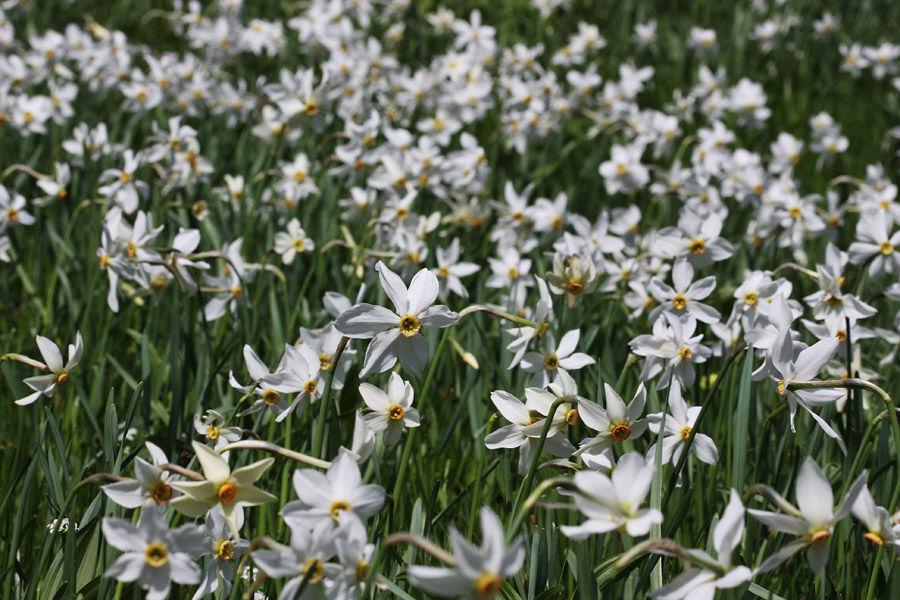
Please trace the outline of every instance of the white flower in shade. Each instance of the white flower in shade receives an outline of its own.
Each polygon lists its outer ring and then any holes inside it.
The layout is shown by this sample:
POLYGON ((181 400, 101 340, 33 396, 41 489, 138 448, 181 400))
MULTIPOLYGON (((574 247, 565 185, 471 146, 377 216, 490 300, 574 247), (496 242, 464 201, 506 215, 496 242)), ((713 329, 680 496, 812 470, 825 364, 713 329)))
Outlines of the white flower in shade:
POLYGON ((353 511, 362 519, 368 519, 380 510, 384 502, 385 492, 381 486, 373 484, 363 484, 360 470, 356 461, 350 456, 342 454, 334 461, 325 474, 313 469, 302 469, 295 471, 293 478, 294 489, 299 499, 286 504, 280 512, 286 523, 293 528, 308 528, 317 526, 322 521, 334 523, 338 522, 342 511, 353 511))
POLYGON ((375 433, 368 426, 364 417, 360 412, 356 412, 354 427, 350 448, 341 446, 339 450, 339 455, 347 455, 358 463, 366 460, 374 450, 375 446, 375 433))
POLYGON ((136 526, 120 518, 106 517, 102 519, 102 530, 108 544, 125 553, 113 563, 103 575, 125 582, 137 581, 143 588, 148 590, 146 598, 150 600, 162 600, 168 596, 172 582, 192 585, 201 581, 201 571, 195 562, 195 557, 203 554, 205 547, 205 537, 201 528, 193 524, 186 524, 174 530, 168 529, 162 512, 154 508, 148 508, 143 510, 136 526))
POLYGON ((274 578, 291 578, 282 589, 280 597, 304 600, 324 597, 323 588, 330 583, 332 577, 339 575, 342 567, 329 561, 336 555, 335 540, 343 532, 329 521, 321 521, 312 528, 291 526, 291 538, 290 547, 277 544, 273 550, 257 550, 252 553, 253 559, 268 576, 274 578))
POLYGON ((282 394, 296 392, 302 390, 302 384, 298 385, 293 376, 287 372, 288 355, 284 354, 275 372, 270 373, 267 367, 248 344, 244 344, 243 353, 251 379, 251 384, 245 386, 239 383, 234 376, 233 372, 229 372, 229 382, 232 387, 239 390, 243 393, 255 395, 259 398, 247 409, 236 415, 240 417, 260 411, 268 407, 278 417, 287 413, 289 406, 282 394))
MULTIPOLYGON (((663 439, 662 458, 662 464, 678 463, 688 438, 701 410, 700 406, 688 407, 683 397, 680 383, 675 379, 668 393, 668 402, 670 413, 665 416, 665 435, 663 439)), ((707 435, 695 432, 691 450, 702 462, 715 466, 719 458, 718 451, 714 441, 707 435)), ((648 414, 649 427, 653 433, 659 433, 660 425, 663 417, 662 413, 648 414)), ((647 451, 647 458, 655 456, 655 443, 647 451)))
MULTIPOLYGON (((238 427, 223 427, 225 420, 222 414, 214 410, 209 409, 204 416, 194 415, 194 427, 196 432, 200 435, 206 437, 217 451, 223 447, 231 443, 240 439, 242 435, 242 430, 238 427)), ((223 453, 223 458, 227 461, 227 453, 223 453)))
POLYGON ((433 305, 439 292, 439 284, 434 274, 427 270, 420 270, 413 278, 408 289, 399 277, 380 260, 376 265, 382 287, 394 305, 395 312, 383 307, 366 303, 357 304, 341 314, 335 322, 336 328, 347 337, 361 339, 373 338, 368 347, 359 377, 364 378, 373 373, 381 373, 393 367, 399 359, 404 369, 412 376, 418 374, 428 362, 428 346, 422 334, 422 328, 444 328, 458 323, 459 315, 444 305, 433 305))
POLYGON ((773 368, 778 373, 775 377, 776 390, 779 395, 787 400, 789 406, 792 432, 796 432, 795 418, 798 405, 804 408, 813 418, 826 434, 835 439, 839 439, 837 432, 823 419, 811 410, 811 407, 820 407, 840 400, 844 395, 844 390, 828 388, 790 390, 790 384, 794 381, 811 381, 817 379, 820 372, 837 351, 839 344, 837 337, 832 337, 822 340, 803 350, 794 358, 794 343, 791 337, 791 331, 788 327, 780 332, 770 352, 770 356, 773 368))
POLYGON ((852 243, 849 248, 850 260, 853 264, 861 264, 871 259, 868 272, 873 279, 877 279, 885 274, 900 273, 900 229, 889 236, 890 221, 880 216, 866 215, 860 220, 857 230, 857 237, 860 241, 852 243))
POLYGON ((818 282, 820 290, 805 297, 804 301, 813 307, 813 316, 818 320, 829 318, 844 320, 845 318, 862 319, 870 317, 878 312, 875 308, 863 302, 853 295, 843 293, 841 286, 843 279, 834 269, 830 269, 820 263, 817 267, 818 282))
POLYGON ((730 500, 713 533, 713 546, 717 555, 717 559, 702 550, 696 549, 687 550, 688 554, 709 565, 716 565, 721 572, 705 569, 689 569, 658 590, 650 593, 648 597, 666 600, 676 600, 713 599, 717 589, 732 589, 750 580, 753 574, 747 566, 732 566, 730 557, 743 538, 745 521, 745 509, 737 492, 733 488, 730 493, 730 500))
POLYGON ((629 146, 613 145, 610 152, 610 159, 600 164, 598 171, 603 178, 607 194, 611 195, 621 192, 629 193, 639 190, 649 183, 649 171, 640 161, 645 147, 640 144, 634 144, 629 146))
POLYGON ((756 573, 764 573, 773 569, 798 551, 808 547, 807 556, 811 568, 817 573, 823 572, 827 564, 833 527, 849 513, 866 482, 866 471, 854 481, 840 505, 835 510, 832 488, 825 475, 813 459, 808 457, 800 469, 796 485, 796 495, 799 509, 790 505, 785 501, 780 504, 791 509, 792 514, 782 514, 752 509, 748 509, 749 514, 773 530, 798 536, 797 540, 789 543, 776 553, 767 559, 756 569, 756 573))
POLYGON ((576 254, 564 256, 557 252, 553 258, 553 271, 547 273, 546 278, 554 294, 564 294, 566 298, 566 305, 571 308, 576 306, 580 303, 583 293, 591 293, 597 285, 597 272, 592 258, 587 253, 583 256, 576 254))
POLYGON ((210 508, 217 507, 235 537, 239 536, 239 521, 243 506, 254 506, 278 500, 275 496, 255 487, 254 484, 273 463, 274 459, 270 457, 232 471, 225 459, 214 450, 203 444, 193 441, 192 445, 205 477, 205 481, 195 481, 173 482, 172 486, 184 494, 171 502, 173 508, 189 517, 194 518, 204 515, 210 508))
POLYGON ((700 301, 707 298, 714 290, 716 286, 716 276, 708 276, 693 282, 694 269, 687 260, 678 260, 672 268, 672 279, 674 287, 669 286, 657 277, 652 278, 649 285, 650 294, 661 304, 650 313, 651 322, 655 320, 663 310, 679 316, 688 314, 705 323, 717 323, 721 317, 719 311, 700 301))
POLYGON ((647 420, 641 418, 646 402, 646 390, 643 383, 639 385, 631 402, 626 406, 622 399, 609 384, 605 384, 606 410, 593 403, 579 403, 579 416, 587 427, 599 433, 596 437, 583 440, 575 456, 597 457, 614 444, 640 437, 646 429, 648 424, 647 420))
POLYGON ((164 452, 158 446, 146 440, 144 445, 151 456, 152 464, 139 457, 135 457, 134 470, 136 479, 120 481, 102 486, 104 493, 117 504, 126 508, 137 508, 142 506, 167 504, 173 496, 173 489, 170 484, 172 477, 171 473, 163 470, 159 467, 169 462, 164 452))
POLYGON ((368 575, 370 566, 374 556, 375 545, 369 542, 367 533, 364 523, 354 512, 342 512, 338 526, 341 533, 335 540, 336 550, 342 569, 338 582, 339 590, 335 597, 340 598, 356 598, 361 597, 362 587, 368 575))
POLYGON ((852 514, 866 527, 867 532, 862 536, 880 546, 887 544, 889 549, 893 546, 900 547, 900 525, 893 523, 890 515, 884 507, 877 506, 867 486, 864 485, 852 506, 852 514))
POLYGON ((514 540, 510 546, 506 546, 503 526, 500 520, 487 506, 481 508, 480 515, 482 534, 482 547, 473 546, 454 528, 450 528, 450 539, 455 563, 452 568, 445 568, 411 565, 407 571, 410 583, 430 595, 445 598, 458 598, 475 600, 492 598, 500 592, 505 579, 514 575, 521 569, 525 556, 521 537, 514 540))
POLYGON ((167 256, 166 260, 175 271, 179 282, 189 294, 197 293, 198 287, 191 270, 196 269, 209 269, 210 265, 204 261, 196 261, 188 258, 196 249, 199 245, 201 238, 199 230, 180 228, 172 243, 172 252, 167 256))
MULTIPOLYGON (((533 426, 539 424, 543 427, 543 421, 546 417, 536 410, 530 409, 521 400, 506 391, 498 390, 491 393, 491 400, 502 416, 512 423, 490 433, 485 439, 485 446, 490 449, 511 448, 520 448, 518 470, 520 474, 526 474, 532 462, 539 440, 540 433, 533 435, 533 426)), ((558 457, 569 457, 576 449, 566 437, 564 432, 558 428, 554 431, 549 431, 545 441, 544 450, 558 457)))
POLYGON ((526 353, 521 361, 521 365, 524 370, 534 374, 530 386, 541 388, 546 387, 550 382, 551 377, 558 373, 568 372, 568 370, 576 370, 596 363, 595 359, 582 352, 575 352, 580 338, 580 330, 572 330, 565 333, 557 347, 552 333, 546 333, 546 353, 530 352, 526 353))
POLYGON ((287 410, 276 416, 276 422, 281 422, 294 412, 299 416, 301 415, 305 400, 309 399, 310 403, 314 403, 324 387, 324 371, 322 371, 320 358, 310 346, 302 344, 298 347, 286 345, 284 353, 284 372, 287 376, 287 380, 281 380, 281 374, 277 373, 271 376, 276 379, 276 383, 285 391, 300 391, 287 410))
POLYGON ((69 377, 69 371, 79 363, 83 355, 83 343, 80 330, 76 334, 76 343, 68 345, 68 360, 64 365, 60 350, 51 340, 40 335, 36 336, 36 341, 45 363, 30 359, 26 359, 26 363, 49 372, 48 374, 26 378, 22 381, 35 392, 14 402, 19 405, 27 405, 33 403, 42 395, 52 397, 57 387, 66 383, 69 377))
POLYGON ((633 452, 622 455, 610 477, 595 471, 580 471, 571 479, 578 491, 566 492, 573 495, 576 508, 588 518, 579 526, 561 526, 562 533, 574 539, 584 539, 594 534, 601 534, 616 530, 634 536, 642 536, 648 533, 652 525, 662 523, 663 515, 659 510, 640 508, 651 487, 655 467, 652 461, 646 461, 639 453, 633 452))
POLYGON ((648 357, 640 377, 642 381, 647 381, 659 375, 660 377, 657 389, 665 389, 672 377, 677 378, 685 388, 692 386, 695 379, 694 363, 704 363, 712 353, 711 349, 702 344, 703 334, 694 335, 698 321, 688 314, 683 320, 672 313, 664 312, 665 318, 658 318, 653 325, 653 333, 638 336, 631 341, 630 345, 634 354, 648 357))
MULTIPOLYGON (((342 338, 341 333, 337 331, 333 323, 329 324, 320 330, 310 330, 300 326, 300 334, 303 346, 310 348, 319 358, 319 368, 324 376, 327 373, 342 338)), ((335 368, 332 383, 332 390, 342 390, 347 371, 357 353, 347 345, 344 350, 335 368)))
POLYGON ((529 343, 533 338, 542 336, 547 327, 554 322, 553 303, 547 283, 541 278, 534 276, 539 294, 539 299, 530 318, 536 324, 532 326, 524 326, 508 329, 507 332, 515 337, 505 348, 515 354, 508 368, 512 369, 521 361, 525 354, 529 343))
POLYGON ((309 238, 301 226, 298 219, 294 218, 288 222, 287 228, 287 232, 278 232, 275 236, 274 249, 277 254, 281 255, 284 264, 291 264, 298 253, 310 252, 315 249, 315 242, 309 238))
POLYGON ((420 426, 418 412, 412 406, 414 391, 409 382, 404 382, 398 373, 392 373, 389 382, 387 393, 371 384, 365 383, 360 384, 359 391, 366 404, 373 412, 366 414, 365 418, 368 426, 373 432, 384 432, 384 442, 388 445, 394 445, 399 441, 404 427, 411 428, 420 426))
MULTIPOLYGON (((207 513, 204 530, 206 535, 207 554, 213 554, 206 566, 203 577, 192 600, 199 600, 209 594, 213 593, 218 589, 220 577, 222 584, 222 597, 227 598, 230 593, 234 576, 234 570, 233 561, 239 561, 242 554, 250 545, 248 541, 233 537, 222 516, 217 510, 213 509, 207 513)), ((239 516, 238 527, 242 527, 242 515, 239 516)))
POLYGON ((16 194, 10 195, 8 191, 4 186, 0 185, 0 226, 4 226, 8 224, 27 225, 26 226, 35 224, 35 218, 25 210, 26 202, 25 198, 20 194, 16 194))
POLYGON ((460 278, 475 274, 480 268, 477 264, 466 262, 459 262, 460 254, 460 246, 458 238, 454 238, 448 249, 437 248, 436 255, 438 267, 431 270, 438 278, 440 288, 439 297, 442 301, 446 302, 450 292, 467 299, 469 294, 460 278))

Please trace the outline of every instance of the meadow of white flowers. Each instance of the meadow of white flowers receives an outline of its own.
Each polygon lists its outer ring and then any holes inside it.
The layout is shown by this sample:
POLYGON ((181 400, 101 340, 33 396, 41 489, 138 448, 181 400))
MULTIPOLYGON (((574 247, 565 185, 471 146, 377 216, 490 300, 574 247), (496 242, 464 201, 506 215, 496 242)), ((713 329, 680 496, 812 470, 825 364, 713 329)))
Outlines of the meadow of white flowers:
POLYGON ((621 598, 900 598, 900 422, 894 398, 900 396, 900 200, 896 199, 900 133, 900 4, 869 0, 844 13, 835 1, 791 0, 689 3, 589 0, 395 0, 47 2, 0 0, 0 369, 6 400, 0 451, 0 598, 14 600, 168 598, 264 599, 447 598, 526 600, 621 598))

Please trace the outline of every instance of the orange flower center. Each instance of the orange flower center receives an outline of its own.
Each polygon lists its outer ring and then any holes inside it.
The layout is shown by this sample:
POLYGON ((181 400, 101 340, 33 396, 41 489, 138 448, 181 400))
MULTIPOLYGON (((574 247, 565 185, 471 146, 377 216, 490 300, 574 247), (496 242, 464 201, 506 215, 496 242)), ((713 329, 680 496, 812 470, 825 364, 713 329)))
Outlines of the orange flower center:
POLYGON ((615 427, 612 431, 612 435, 613 439, 617 442, 622 442, 626 440, 630 437, 632 431, 631 428, 624 424, 620 424, 615 427))
POLYGON ((235 485, 230 483, 226 483, 219 487, 217 494, 220 500, 224 504, 230 504, 235 498, 237 493, 237 489, 235 485))
POLYGON ((153 497, 155 501, 159 504, 166 504, 171 498, 173 494, 173 490, 168 484, 164 483, 160 483, 154 490, 153 497))
POLYGON ((823 547, 828 541, 830 537, 830 533, 827 529, 823 529, 817 531, 813 533, 810 539, 811 544, 816 547, 823 547))
POLYGON ((476 592, 479 598, 491 598, 497 594, 502 589, 503 580, 499 575, 491 573, 483 573, 476 582, 476 592))
POLYGON ((402 406, 398 405, 394 405, 389 408, 388 415, 391 420, 398 420, 402 419, 404 414, 404 410, 402 406))

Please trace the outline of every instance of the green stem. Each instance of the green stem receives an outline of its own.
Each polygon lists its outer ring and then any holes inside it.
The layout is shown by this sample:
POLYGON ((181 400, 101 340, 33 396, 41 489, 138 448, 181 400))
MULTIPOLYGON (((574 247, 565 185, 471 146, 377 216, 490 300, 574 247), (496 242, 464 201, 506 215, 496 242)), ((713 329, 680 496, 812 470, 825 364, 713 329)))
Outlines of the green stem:
POLYGON ((341 338, 330 364, 326 379, 325 386, 316 423, 316 427, 313 434, 312 449, 312 456, 317 457, 321 457, 324 434, 325 422, 332 389, 334 375, 343 352, 349 342, 349 338, 345 336, 341 338))
POLYGON ((662 505, 662 511, 665 512, 676 484, 678 476, 685 464, 696 434, 703 419, 708 410, 711 405, 711 401, 728 371, 734 363, 738 356, 746 351, 746 344, 741 344, 732 352, 727 361, 718 374, 715 382, 707 394, 703 402, 701 409, 686 441, 682 452, 678 462, 669 480, 665 499, 662 505))
MULTIPOLYGON (((527 490, 531 487, 549 430, 552 424, 553 418, 559 406, 565 403, 571 403, 579 401, 577 396, 569 395, 565 395, 558 398, 552 403, 545 419, 543 427, 535 449, 530 467, 525 479, 518 490, 513 508, 513 514, 517 514, 522 503, 523 497, 527 490)), ((507 531, 507 538, 510 539, 515 532, 514 528, 507 531)))
POLYGON ((840 498, 845 497, 850 485, 856 474, 869 440, 875 429, 884 419, 888 417, 886 412, 879 415, 869 423, 860 442, 848 475, 845 479, 840 498))
POLYGON ((519 511, 513 513, 515 516, 507 533, 507 543, 511 542, 514 533, 518 531, 530 509, 535 505, 540 497, 549 489, 553 487, 567 487, 577 492, 577 487, 572 483, 572 479, 567 477, 552 477, 544 480, 536 486, 535 490, 527 497, 519 511))
MULTIPOLYGON (((897 463, 897 477, 900 482, 900 425, 892 398, 888 393, 875 384, 868 381, 856 378, 850 378, 839 380, 803 381, 791 381, 788 386, 789 390, 832 388, 857 389, 869 390, 877 395, 882 399, 886 406, 892 429, 894 446, 897 463)), ((900 493, 900 485, 895 490, 889 509, 890 514, 895 512, 897 500, 900 493)))
MULTIPOLYGON (((412 450, 418 432, 420 428, 414 428, 408 433, 391 497, 394 499, 394 509, 396 512, 399 505, 398 498, 405 482, 406 473, 412 450)), ((428 392, 441 355, 449 336, 449 328, 445 328, 443 332, 434 357, 432 358, 426 378, 421 390, 418 406, 418 410, 420 414, 424 414, 424 410, 428 397, 427 392, 428 392)))

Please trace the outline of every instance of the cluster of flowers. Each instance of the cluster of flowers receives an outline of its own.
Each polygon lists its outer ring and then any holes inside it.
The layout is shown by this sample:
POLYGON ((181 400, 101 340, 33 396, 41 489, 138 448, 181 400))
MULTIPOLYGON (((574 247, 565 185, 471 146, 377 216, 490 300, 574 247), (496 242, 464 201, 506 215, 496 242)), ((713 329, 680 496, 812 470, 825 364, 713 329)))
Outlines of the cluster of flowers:
MULTIPOLYGON (((838 378, 867 373, 860 362, 879 339, 892 346, 880 362, 893 362, 900 339, 900 312, 892 319, 897 332, 862 324, 900 301, 900 210, 896 187, 876 164, 861 178, 836 179, 825 195, 805 193, 797 174, 807 148, 818 156, 816 170, 849 149, 839 123, 825 112, 812 117, 808 141, 781 131, 764 154, 738 146, 739 131, 763 129, 772 115, 762 84, 702 66, 689 92, 676 91, 665 111, 642 107, 640 97, 655 69, 622 63, 615 80, 602 80, 595 61, 606 44, 597 26, 583 22, 564 46, 545 56, 543 45, 503 47, 477 10, 462 19, 443 7, 426 18, 451 47, 417 70, 399 62, 389 49, 403 38, 405 2, 315 0, 285 24, 256 19, 244 24, 239 0, 225 0, 210 17, 195 2, 170 14, 172 29, 187 40, 192 52, 156 55, 97 25, 29 36, 28 44, 0 57, 0 121, 23 137, 44 135, 50 127, 72 124, 78 94, 113 94, 134 115, 175 114, 137 147, 113 141, 105 124, 76 123, 51 176, 27 170, 44 195, 29 200, 37 208, 64 203, 71 193, 73 169, 103 160, 113 165, 93 182, 106 207, 97 258, 109 278, 108 307, 115 312, 141 304, 174 282, 187 294, 204 294, 204 320, 241 319, 249 308, 247 288, 272 265, 247 261, 240 236, 206 251, 199 224, 220 210, 243 220, 272 218, 279 226, 273 249, 287 265, 331 241, 308 235, 294 215, 299 204, 315 202, 326 179, 346 182, 340 218, 358 230, 372 228, 365 250, 346 232, 351 251, 386 258, 367 271, 361 258, 349 271, 371 285, 376 277, 392 308, 364 302, 366 284, 353 300, 335 290, 322 299, 329 324, 300 329, 300 343, 286 346, 273 371, 248 344, 243 349, 249 379, 245 385, 231 372, 229 384, 254 402, 236 418, 269 409, 278 423, 343 386, 357 359, 356 339, 371 340, 361 355, 360 380, 399 367, 411 379, 428 366, 427 330, 456 326, 464 313, 434 302, 470 297, 463 280, 481 267, 465 260, 460 235, 491 224, 485 286, 496 302, 473 307, 511 321, 508 369, 530 375, 524 403, 511 391, 496 390, 490 400, 509 424, 486 435, 488 449, 519 448, 519 473, 529 474, 543 449, 581 468, 565 489, 587 521, 562 531, 574 539, 617 530, 641 537, 664 518, 658 509, 642 508, 655 469, 672 462, 683 466, 688 450, 709 466, 719 462, 716 441, 695 430, 701 408, 688 406, 683 393, 696 385, 695 365, 749 346, 756 381, 767 380, 788 406, 793 431, 799 406, 830 438, 841 438, 819 409, 847 402, 847 391, 810 386, 824 369, 838 378), (473 132, 489 115, 498 118, 503 144, 519 155, 587 114, 593 136, 615 141, 597 169, 608 195, 668 197, 679 215, 676 224, 652 230, 636 202, 587 216, 570 209, 567 194, 532 199, 534 188, 506 181, 502 199, 488 201, 489 155, 473 132), (631 362, 642 361, 640 381, 629 404, 606 382, 604 406, 579 395, 574 373, 597 362, 580 348, 582 333, 559 314, 607 298, 622 299, 631 322, 648 327, 630 340, 631 362), (251 122, 254 141, 293 156, 250 178, 220 171, 207 156, 190 119, 208 113, 230 125, 251 122), (714 265, 730 259, 740 245, 763 246, 764 240, 789 251, 820 290, 795 298, 792 282, 773 270, 747 270, 729 305, 716 306, 714 265), (214 208, 201 199, 189 207, 198 228, 153 225, 150 184, 162 195, 202 191, 221 179, 214 208), (316 67, 282 68, 276 81, 235 79, 230 73, 240 54, 280 56, 298 43, 316 67), (865 272, 878 289, 878 307, 845 285, 851 264, 865 272), (327 161, 299 150, 302 138, 340 139, 327 161), (647 429, 662 436, 661 446, 623 454, 618 443, 638 440, 647 429), (667 391, 669 411, 645 415, 647 387, 667 391), (742 239, 723 238, 724 224, 736 214, 750 214, 742 239), (849 213, 859 213, 853 244, 837 246, 849 213), (569 430, 580 423, 596 434, 573 445, 569 430), (823 259, 807 254, 817 238, 828 240, 823 259), (386 26, 383 41, 365 34, 375 20, 386 26), (801 342, 798 321, 816 342, 801 342), (545 261, 553 266, 540 276, 531 270, 545 261), (667 170, 645 161, 669 162, 667 170)), ((356 412, 352 443, 329 462, 292 453, 315 467, 294 473, 295 500, 280 509, 290 532, 289 545, 263 539, 257 549, 241 538, 244 509, 277 500, 254 484, 273 463, 272 458, 231 470, 227 454, 241 447, 243 433, 212 408, 196 420, 194 450, 203 474, 175 467, 152 442, 143 443, 153 462, 135 457, 134 477, 104 486, 105 495, 124 508, 142 510, 137 526, 113 517, 102 521, 106 541, 124 553, 106 574, 123 581, 139 581, 155 599, 165 597, 171 582, 199 585, 195 598, 232 585, 235 563, 245 551, 269 577, 288 578, 283 595, 321 591, 333 598, 354 598, 373 579, 367 522, 384 505, 385 489, 363 482, 359 465, 371 456, 377 432, 388 446, 421 423, 411 384, 393 371, 385 389, 360 383, 365 412, 356 412), (167 509, 205 522, 168 529, 167 509)), ((768 495, 784 514, 750 510, 750 515, 776 530, 799 536, 754 569, 732 565, 732 553, 743 537, 745 508, 734 490, 714 532, 715 559, 701 550, 683 550, 698 565, 656 593, 671 598, 739 585, 806 548, 814 571, 825 569, 833 526, 853 510, 876 543, 900 545, 900 529, 857 477, 836 509, 830 484, 814 461, 806 461, 797 482, 797 509, 772 491, 768 495)), ((493 597, 526 559, 519 539, 508 544, 501 522, 485 507, 480 549, 451 532, 452 556, 433 550, 448 568, 410 566, 409 581, 436 596, 493 597)), ((7 354, 45 373, 24 380, 34 392, 16 402, 25 405, 56 394, 83 356, 80 332, 65 364, 56 344, 37 335, 43 361, 7 354)), ((900 48, 888 43, 840 49, 855 77, 867 66, 878 80, 897 71, 900 48)), ((0 260, 12 260, 8 228, 38 224, 23 195, 0 186, 0 260)), ((767 52, 799 21, 787 12, 758 25, 753 35, 767 52)), ((702 56, 717 52, 716 31, 694 28, 687 44, 702 56)), ((656 23, 639 24, 634 35, 643 47, 655 45, 656 23)), ((833 36, 840 22, 828 13, 813 24, 820 36, 833 36)), ((567 1, 535 1, 544 16, 566 9, 567 1)), ((1 14, 0 38, 15 44, 12 20, 1 14)))

